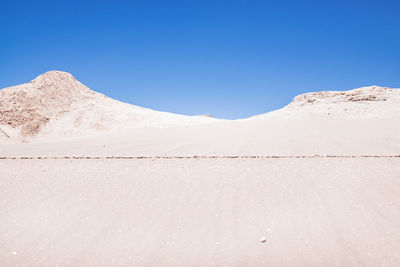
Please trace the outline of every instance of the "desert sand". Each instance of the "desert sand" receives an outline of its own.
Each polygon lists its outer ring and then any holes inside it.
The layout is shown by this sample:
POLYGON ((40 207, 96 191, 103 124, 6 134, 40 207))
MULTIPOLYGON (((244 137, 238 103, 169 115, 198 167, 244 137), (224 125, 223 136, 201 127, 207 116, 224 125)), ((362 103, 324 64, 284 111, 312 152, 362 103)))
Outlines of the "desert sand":
POLYGON ((245 119, 232 121, 200 116, 186 116, 151 110, 119 102, 89 89, 68 73, 53 71, 40 76, 29 83, 0 90, 0 266, 293 266, 400 266, 400 260, 400 179, 400 89, 372 86, 346 91, 310 93, 298 96, 283 109, 245 119))

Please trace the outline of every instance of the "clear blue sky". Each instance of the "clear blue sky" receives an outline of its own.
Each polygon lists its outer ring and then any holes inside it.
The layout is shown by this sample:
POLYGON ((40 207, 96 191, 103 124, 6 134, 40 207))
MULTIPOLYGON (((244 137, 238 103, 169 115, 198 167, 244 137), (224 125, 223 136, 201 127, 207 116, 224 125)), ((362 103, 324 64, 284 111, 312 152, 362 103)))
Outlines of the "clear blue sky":
POLYGON ((323 1, 205 1, 0 1, 0 88, 27 82, 40 74, 50 70, 61 70, 69 72, 92 89, 122 101, 159 110, 191 115, 206 113, 225 118, 242 118, 279 108, 289 103, 295 95, 309 91, 332 90, 344 90, 373 84, 392 87, 400 87, 400 1, 323 1))

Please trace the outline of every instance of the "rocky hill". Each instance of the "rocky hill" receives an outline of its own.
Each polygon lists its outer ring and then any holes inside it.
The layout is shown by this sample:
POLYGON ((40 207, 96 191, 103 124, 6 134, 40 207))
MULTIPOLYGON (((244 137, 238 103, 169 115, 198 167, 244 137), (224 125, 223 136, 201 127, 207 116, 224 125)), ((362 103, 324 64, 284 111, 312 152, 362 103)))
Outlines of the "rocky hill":
POLYGON ((58 138, 113 130, 149 126, 160 127, 189 124, 206 123, 216 119, 186 116, 156 111, 127 104, 109 98, 102 94, 93 91, 79 82, 69 73, 58 71, 51 71, 37 77, 28 83, 0 90, 0 140, 23 142, 43 137, 50 138, 58 138))
POLYGON ((400 89, 392 89, 387 87, 373 86, 368 86, 346 91, 326 91, 306 93, 296 96, 290 104, 281 109, 254 117, 273 118, 280 118, 285 119, 289 118, 296 119, 319 118, 332 118, 334 117, 344 119, 371 118, 400 117, 400 89))

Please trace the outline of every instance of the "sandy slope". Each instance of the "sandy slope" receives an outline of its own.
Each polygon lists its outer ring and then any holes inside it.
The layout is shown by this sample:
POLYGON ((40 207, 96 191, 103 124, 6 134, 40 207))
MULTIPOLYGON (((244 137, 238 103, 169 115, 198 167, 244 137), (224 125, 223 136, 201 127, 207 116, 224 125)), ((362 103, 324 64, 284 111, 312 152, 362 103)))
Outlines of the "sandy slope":
POLYGON ((399 118, 369 119, 335 119, 325 120, 321 119, 277 120, 248 120, 182 127, 156 128, 144 128, 92 137, 88 138, 82 138, 24 144, 0 145, 0 154, 4 156, 47 156, 51 155, 104 156, 183 155, 189 156, 198 155, 310 155, 318 154, 323 155, 329 154, 334 155, 387 155, 400 154, 400 116, 399 118))
POLYGON ((398 227, 400 216, 400 163, 398 159, 249 159, 123 160, 44 160, 40 161, 0 160, 1 179, 0 218, 0 261, 2 266, 254 266, 400 266, 400 234, 398 227), (259 239, 265 235, 267 243, 260 243, 259 239))

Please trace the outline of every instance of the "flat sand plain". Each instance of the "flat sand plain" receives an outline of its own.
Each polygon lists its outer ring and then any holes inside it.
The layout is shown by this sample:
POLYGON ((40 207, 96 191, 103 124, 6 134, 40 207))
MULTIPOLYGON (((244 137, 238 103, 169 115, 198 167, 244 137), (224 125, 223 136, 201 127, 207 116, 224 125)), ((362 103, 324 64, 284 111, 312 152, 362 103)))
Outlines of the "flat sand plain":
POLYGON ((400 266, 400 158, 361 158, 333 158, 215 159, 116 159, 0 160, 0 266, 236 266, 400 266), (265 236, 266 243, 259 242, 265 236))

